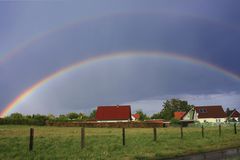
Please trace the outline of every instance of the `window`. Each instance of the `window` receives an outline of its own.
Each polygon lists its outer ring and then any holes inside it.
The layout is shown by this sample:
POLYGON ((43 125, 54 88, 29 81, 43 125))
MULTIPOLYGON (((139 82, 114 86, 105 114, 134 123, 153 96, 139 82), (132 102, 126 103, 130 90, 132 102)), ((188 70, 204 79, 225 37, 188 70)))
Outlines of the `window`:
POLYGON ((200 109, 200 113, 206 113, 207 112, 206 109, 200 109))

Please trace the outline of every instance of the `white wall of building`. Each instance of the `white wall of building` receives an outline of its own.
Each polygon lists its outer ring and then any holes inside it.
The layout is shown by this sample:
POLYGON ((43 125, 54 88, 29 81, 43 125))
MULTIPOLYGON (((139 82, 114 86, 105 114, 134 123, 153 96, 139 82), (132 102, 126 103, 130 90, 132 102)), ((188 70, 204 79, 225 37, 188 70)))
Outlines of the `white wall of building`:
POLYGON ((201 123, 208 122, 212 123, 216 123, 221 122, 221 123, 226 121, 226 118, 198 118, 197 121, 199 121, 201 123))

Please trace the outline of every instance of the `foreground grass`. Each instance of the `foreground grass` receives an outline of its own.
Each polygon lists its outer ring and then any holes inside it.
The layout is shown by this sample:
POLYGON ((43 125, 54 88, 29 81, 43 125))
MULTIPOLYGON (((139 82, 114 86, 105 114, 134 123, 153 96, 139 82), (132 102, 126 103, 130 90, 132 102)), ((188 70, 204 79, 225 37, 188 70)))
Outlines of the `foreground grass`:
MULTIPOLYGON (((80 128, 74 127, 50 127, 42 126, 44 127, 34 126, 35 131, 34 144, 34 150, 31 152, 28 151, 29 135, 29 126, 2 125, 0 128, 0 159, 72 159, 150 159, 179 156, 189 154, 209 151, 240 146, 240 134, 233 134, 233 127, 222 127, 222 137, 218 136, 218 127, 209 127, 205 129, 205 138, 201 138, 201 128, 184 128, 184 138, 180 140, 180 129, 171 127, 169 128, 161 128, 157 129, 157 142, 153 142, 153 129, 149 128, 150 129, 126 128, 126 146, 122 146, 122 130, 115 128, 86 128, 86 146, 84 149, 80 149, 80 128)), ((240 132, 239 127, 238 128, 238 132, 240 132)))

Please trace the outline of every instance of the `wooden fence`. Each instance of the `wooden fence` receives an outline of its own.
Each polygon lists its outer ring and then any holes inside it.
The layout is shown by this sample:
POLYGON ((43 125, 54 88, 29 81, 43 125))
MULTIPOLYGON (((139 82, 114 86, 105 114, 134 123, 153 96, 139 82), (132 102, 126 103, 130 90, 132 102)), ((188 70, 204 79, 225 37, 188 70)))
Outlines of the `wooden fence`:
MULTIPOLYGON (((121 128, 122 130, 122 145, 125 146, 126 144, 126 134, 125 129, 128 128, 153 128, 153 141, 157 141, 157 128, 159 128, 163 126, 163 125, 158 123, 140 122, 131 122, 105 123, 95 123, 97 122, 92 123, 86 122, 88 123, 79 123, 73 122, 75 123, 63 122, 55 122, 51 123, 48 123, 48 126, 52 126, 77 127, 81 127, 80 135, 81 139, 81 148, 82 150, 85 146, 85 128, 121 128)), ((33 149, 34 129, 35 128, 30 128, 29 148, 29 151, 32 151, 33 149)), ((183 125, 180 125, 180 138, 183 139, 184 135, 184 129, 183 125)), ((201 128, 202 138, 204 138, 205 133, 205 128, 202 124, 201 128)), ((237 134, 237 129, 236 122, 233 126, 233 133, 236 134, 237 134)), ((222 129, 221 124, 219 124, 218 135, 221 136, 222 129)))

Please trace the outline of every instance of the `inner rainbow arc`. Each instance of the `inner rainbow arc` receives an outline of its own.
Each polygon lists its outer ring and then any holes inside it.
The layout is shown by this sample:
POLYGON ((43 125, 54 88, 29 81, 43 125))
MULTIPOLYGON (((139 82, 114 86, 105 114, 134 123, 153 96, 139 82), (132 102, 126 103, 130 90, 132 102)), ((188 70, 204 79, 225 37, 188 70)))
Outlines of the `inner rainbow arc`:
POLYGON ((198 59, 194 59, 194 58, 173 53, 151 52, 136 52, 130 51, 132 52, 119 52, 108 54, 93 57, 83 60, 80 61, 69 66, 64 67, 53 73, 47 76, 33 85, 28 88, 19 95, 3 109, 0 113, 0 117, 4 117, 8 115, 14 108, 18 106, 18 104, 34 93, 40 88, 52 80, 65 75, 70 72, 74 71, 78 68, 85 65, 94 63, 94 62, 111 60, 113 58, 126 57, 137 56, 164 57, 190 63, 202 65, 217 72, 219 72, 223 74, 228 77, 230 77, 235 80, 239 82, 240 82, 240 76, 239 76, 224 69, 215 65, 198 59))

